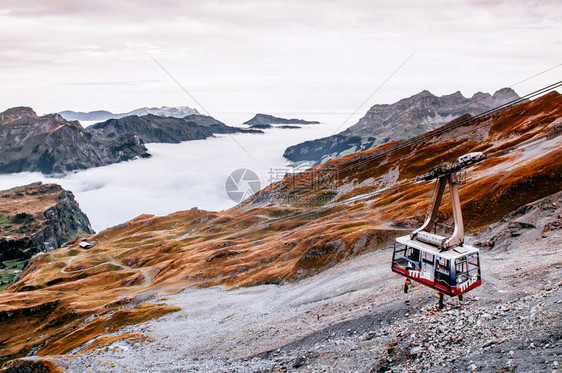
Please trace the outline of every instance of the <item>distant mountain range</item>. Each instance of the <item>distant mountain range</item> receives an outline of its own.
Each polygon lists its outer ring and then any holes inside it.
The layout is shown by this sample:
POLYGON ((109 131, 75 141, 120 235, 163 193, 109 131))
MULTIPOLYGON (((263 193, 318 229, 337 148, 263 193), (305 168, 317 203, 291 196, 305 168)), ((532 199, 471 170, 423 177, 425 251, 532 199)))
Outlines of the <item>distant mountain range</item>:
POLYGON ((198 110, 185 106, 170 107, 164 106, 159 108, 154 107, 150 108, 146 107, 141 108, 125 113, 112 113, 108 111, 102 110, 87 112, 77 112, 68 110, 57 113, 67 120, 92 121, 105 121, 109 119, 116 119, 133 115, 141 116, 150 114, 158 116, 182 118, 189 115, 195 114, 199 114, 198 110))
POLYGON ((459 92, 442 96, 436 96, 425 90, 415 95, 392 104, 375 105, 354 125, 342 132, 331 136, 301 143, 287 148, 284 153, 284 157, 295 162, 308 162, 312 165, 322 163, 352 153, 369 149, 388 142, 403 140, 414 137, 437 128, 455 118, 465 114, 476 115, 520 97, 511 88, 504 88, 491 95, 487 93, 478 92, 470 98, 466 98, 459 92))
POLYGON ((151 142, 168 143, 205 139, 216 134, 245 133, 264 133, 260 130, 234 127, 229 126, 211 117, 192 113, 182 118, 160 116, 149 114, 141 116, 133 115, 101 122, 85 128, 77 121, 70 121, 57 114, 50 114, 39 117, 30 107, 15 107, 0 113, 0 173, 14 173, 26 171, 37 171, 47 174, 61 174, 71 171, 103 166, 140 157, 151 157, 143 143, 151 142))
POLYGON ((86 128, 87 131, 97 138, 111 138, 132 132, 146 143, 158 142, 159 143, 178 143, 184 141, 197 140, 211 137, 215 134, 240 133, 264 133, 259 130, 241 128, 228 126, 212 117, 194 114, 181 118, 156 116, 152 114, 142 116, 132 115, 95 124, 86 128))
POLYGON ((133 159, 137 157, 151 157, 140 138, 131 132, 104 139, 96 138, 88 132, 76 121, 68 121, 58 114, 50 114, 39 117, 30 107, 15 107, 0 113, 0 173, 13 173, 27 171, 38 171, 45 174, 62 173, 70 171, 96 167, 133 159))

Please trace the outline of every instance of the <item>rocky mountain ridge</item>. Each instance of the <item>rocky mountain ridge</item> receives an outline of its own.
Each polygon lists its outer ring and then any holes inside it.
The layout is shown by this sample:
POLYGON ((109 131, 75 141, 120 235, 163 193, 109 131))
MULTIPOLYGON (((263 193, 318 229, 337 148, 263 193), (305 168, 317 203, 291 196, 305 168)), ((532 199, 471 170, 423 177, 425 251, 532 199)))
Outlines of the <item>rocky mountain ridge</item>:
POLYGON ((136 109, 126 113, 113 113, 108 111, 102 110, 87 112, 78 112, 67 110, 59 112, 59 114, 68 120, 89 121, 105 121, 109 119, 116 119, 132 115, 141 116, 150 114, 158 116, 183 118, 183 117, 194 114, 199 114, 198 110, 185 106, 170 107, 164 106, 159 108, 155 107, 149 108, 147 107, 136 109))
POLYGON ((476 115, 514 100, 519 97, 514 91, 508 88, 504 88, 492 94, 479 92, 467 99, 458 91, 452 94, 438 97, 426 90, 392 104, 374 105, 367 112, 356 124, 341 132, 332 136, 309 141, 289 147, 284 151, 284 157, 294 162, 310 162, 314 164, 319 164, 354 152, 367 150, 379 145, 389 142, 408 139, 432 130, 464 114, 476 115))
POLYGON ((115 163, 134 159, 138 157, 150 157, 148 151, 141 140, 132 133, 123 134, 114 138, 101 140, 95 138, 76 121, 68 121, 58 114, 51 114, 39 117, 31 108, 19 107, 6 110, 0 114, 0 173, 13 173, 27 171, 37 171, 46 174, 57 174, 115 163))
POLYGON ((198 140, 207 138, 216 134, 239 133, 264 133, 261 131, 228 126, 212 117, 195 114, 189 115, 182 118, 155 116, 151 114, 141 116, 133 115, 124 117, 117 119, 110 119, 104 122, 94 124, 85 129, 96 138, 112 138, 129 133, 133 133, 146 143, 158 142, 159 143, 178 143, 184 141, 198 140))

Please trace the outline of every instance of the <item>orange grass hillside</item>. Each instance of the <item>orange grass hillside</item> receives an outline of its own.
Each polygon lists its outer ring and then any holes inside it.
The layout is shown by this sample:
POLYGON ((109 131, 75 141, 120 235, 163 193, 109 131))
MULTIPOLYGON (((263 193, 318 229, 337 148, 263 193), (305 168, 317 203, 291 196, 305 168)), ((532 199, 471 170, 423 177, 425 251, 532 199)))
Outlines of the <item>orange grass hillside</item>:
MULTIPOLYGON (((227 211, 211 212, 194 209, 159 217, 145 215, 87 238, 94 246, 88 250, 78 249, 76 240, 53 252, 36 256, 27 267, 19 281, 0 294, 0 362, 31 354, 42 356, 78 352, 86 348, 88 342, 124 326, 164 315, 176 309, 162 303, 140 303, 142 297, 194 287, 222 286, 226 288, 272 283, 279 284, 302 279, 359 254, 385 247, 397 236, 410 231, 425 215, 433 187, 432 183, 410 183, 414 177, 441 163, 454 161, 458 156, 475 151, 483 151, 490 157, 467 170, 467 182, 460 187, 465 224, 469 230, 479 229, 497 220, 507 212, 560 190, 562 183, 562 138, 559 131, 562 112, 562 97, 555 92, 495 114, 455 126, 449 124, 422 137, 422 141, 397 142, 335 160, 304 173, 289 177, 261 191, 253 199, 227 211)), ((449 221, 451 214, 446 205, 440 215, 440 220, 449 221)), ((97 339, 96 346, 109 338, 97 339)))

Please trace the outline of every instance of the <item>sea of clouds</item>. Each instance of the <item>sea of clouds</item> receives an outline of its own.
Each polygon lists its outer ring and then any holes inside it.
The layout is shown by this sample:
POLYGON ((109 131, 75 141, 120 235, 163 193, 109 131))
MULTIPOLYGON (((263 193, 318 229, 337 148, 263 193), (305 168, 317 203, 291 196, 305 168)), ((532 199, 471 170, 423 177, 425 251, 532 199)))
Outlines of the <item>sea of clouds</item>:
MULTIPOLYGON (((319 120, 321 124, 303 126, 299 129, 266 129, 264 134, 217 135, 213 138, 176 144, 146 143, 152 157, 90 169, 69 174, 63 177, 51 177, 36 173, 24 173, 0 175, 0 190, 39 181, 46 183, 56 183, 73 192, 82 210, 88 215, 93 227, 97 231, 122 223, 142 214, 166 215, 173 212, 197 207, 201 209, 217 211, 235 206, 236 202, 229 198, 225 189, 225 183, 229 175, 237 169, 246 168, 257 173, 262 188, 291 171, 288 160, 281 156, 288 146, 305 141, 331 135, 355 123, 358 118, 354 117, 342 126, 349 114, 283 114, 278 115, 285 117, 294 117, 310 120, 319 120)), ((229 125, 237 125, 250 118, 252 114, 230 114, 225 123, 229 125)))

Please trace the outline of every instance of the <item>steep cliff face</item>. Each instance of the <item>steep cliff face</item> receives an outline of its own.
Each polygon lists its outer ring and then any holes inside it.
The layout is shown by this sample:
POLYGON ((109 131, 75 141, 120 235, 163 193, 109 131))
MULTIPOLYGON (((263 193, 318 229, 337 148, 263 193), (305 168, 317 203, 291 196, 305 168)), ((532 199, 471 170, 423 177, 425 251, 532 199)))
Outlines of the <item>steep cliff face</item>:
POLYGON ((505 88, 498 91, 493 95, 479 92, 467 99, 459 92, 439 97, 434 95, 427 91, 422 92, 389 105, 374 105, 356 124, 337 135, 310 141, 292 146, 286 149, 284 156, 292 161, 308 161, 317 164, 355 152, 369 149, 384 143, 411 138, 432 130, 464 114, 476 115, 520 97, 511 89, 505 88))
POLYGON ((47 249, 47 245, 52 248, 57 248, 66 242, 75 238, 80 235, 95 233, 91 226, 88 217, 82 212, 71 191, 63 190, 59 185, 52 185, 51 187, 54 193, 58 188, 61 191, 56 204, 44 212, 47 225, 42 231, 34 235, 32 238, 38 245, 43 241, 43 248, 47 249))
POLYGON ((26 171, 38 171, 46 174, 59 173, 101 166, 133 159, 137 157, 150 157, 148 151, 139 138, 129 134, 102 142, 96 139, 89 133, 76 121, 67 121, 58 114, 52 114, 39 117, 29 108, 13 108, 0 114, 0 173, 10 173, 26 171))
POLYGON ((55 184, 43 184, 39 182, 6 190, 0 192, 0 260, 27 259, 36 252, 56 249, 69 240, 73 239, 80 235, 94 233, 88 218, 81 210, 72 193, 55 184))
POLYGON ((260 131, 247 130, 228 126, 212 117, 199 115, 189 115, 184 118, 164 117, 149 114, 140 117, 135 115, 125 117, 118 119, 110 119, 104 122, 89 126, 86 130, 97 138, 112 138, 129 133, 133 133, 146 143, 156 142, 161 143, 178 143, 184 141, 198 140, 213 136, 216 133, 220 134, 229 133, 245 132, 250 133, 260 133, 260 131))

